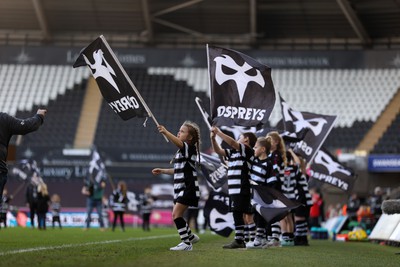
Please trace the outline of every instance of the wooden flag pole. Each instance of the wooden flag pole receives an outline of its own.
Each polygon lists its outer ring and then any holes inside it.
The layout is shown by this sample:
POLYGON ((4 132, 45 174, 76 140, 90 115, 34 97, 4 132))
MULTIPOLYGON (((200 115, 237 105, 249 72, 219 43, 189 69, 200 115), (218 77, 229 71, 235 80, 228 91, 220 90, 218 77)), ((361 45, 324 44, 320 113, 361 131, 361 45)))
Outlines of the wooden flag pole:
MULTIPOLYGON (((158 122, 149 108, 137 89, 124 69, 120 63, 118 59, 111 48, 103 35, 100 36, 100 37, 108 49, 113 58, 121 70, 128 82, 131 86, 134 92, 135 92, 148 114, 148 116, 152 118, 156 125, 156 126, 160 126, 158 122)), ((163 135, 166 142, 170 142, 169 141, 165 135, 163 135)))

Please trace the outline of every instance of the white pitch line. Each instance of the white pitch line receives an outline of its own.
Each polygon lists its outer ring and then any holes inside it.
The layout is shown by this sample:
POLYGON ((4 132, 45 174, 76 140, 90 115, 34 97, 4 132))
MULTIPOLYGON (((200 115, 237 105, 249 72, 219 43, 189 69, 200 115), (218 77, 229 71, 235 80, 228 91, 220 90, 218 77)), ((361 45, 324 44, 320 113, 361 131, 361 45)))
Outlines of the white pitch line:
POLYGON ((169 235, 155 236, 136 238, 132 238, 115 240, 111 240, 92 242, 73 244, 68 244, 56 246, 40 247, 28 248, 24 249, 14 250, 4 252, 0 252, 0 256, 4 256, 8 255, 26 253, 39 251, 48 250, 52 250, 68 248, 79 247, 87 246, 92 245, 108 244, 115 243, 123 242, 136 241, 147 240, 163 238, 167 238, 176 236, 176 234, 172 235, 173 234, 169 235))

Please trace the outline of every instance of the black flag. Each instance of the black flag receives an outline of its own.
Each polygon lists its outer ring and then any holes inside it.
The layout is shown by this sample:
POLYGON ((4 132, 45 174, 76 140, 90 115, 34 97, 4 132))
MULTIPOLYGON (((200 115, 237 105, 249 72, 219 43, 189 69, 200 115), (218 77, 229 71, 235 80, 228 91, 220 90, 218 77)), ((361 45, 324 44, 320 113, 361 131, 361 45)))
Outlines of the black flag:
POLYGON ((105 180, 107 176, 105 165, 96 149, 95 148, 92 152, 92 157, 90 162, 89 163, 89 172, 88 170, 89 175, 87 178, 86 184, 90 186, 98 186, 101 182, 105 180))
POLYGON ((317 153, 311 166, 310 173, 310 178, 320 181, 324 183, 327 183, 340 189, 349 192, 352 190, 355 180, 355 176, 352 170, 344 166, 332 155, 328 151, 322 147, 317 153))
POLYGON ((289 200, 283 193, 282 193, 270 187, 258 185, 252 185, 253 189, 253 197, 251 201, 252 205, 256 210, 267 222, 271 224, 281 220, 289 214, 290 210, 295 209, 303 204, 289 200))
POLYGON ((114 112, 116 112, 123 120, 127 120, 133 117, 150 117, 147 107, 139 93, 129 78, 112 50, 103 36, 100 36, 88 46, 81 51, 80 55, 72 67, 88 66, 97 83, 102 95, 114 112))
POLYGON ((208 199, 205 204, 204 211, 204 216, 208 219, 209 225, 211 230, 221 236, 228 237, 234 229, 234 224, 232 212, 229 212, 229 198, 228 194, 220 192, 215 192, 211 191, 208 199))
POLYGON ((208 47, 208 66, 210 78, 211 94, 211 117, 215 126, 230 126, 234 125, 245 126, 256 126, 261 128, 263 124, 267 123, 275 103, 275 91, 271 76, 271 68, 260 63, 254 59, 242 53, 233 50, 217 47, 208 47))
POLYGON ((39 169, 36 161, 32 159, 24 159, 20 161, 12 168, 12 174, 21 179, 27 181, 32 177, 34 172, 35 172, 39 175, 40 175, 40 171, 39 169))
POLYGON ((284 100, 280 95, 280 99, 282 112, 284 126, 285 132, 294 133, 296 138, 301 139, 292 150, 307 160, 307 162, 311 162, 333 127, 336 120, 337 116, 325 115, 318 114, 293 110, 284 100))
POLYGON ((220 159, 216 157, 202 153, 201 152, 200 161, 201 170, 202 172, 204 177, 207 181, 214 191, 216 191, 223 187, 223 186, 227 184, 227 167, 226 165, 221 163, 220 159))

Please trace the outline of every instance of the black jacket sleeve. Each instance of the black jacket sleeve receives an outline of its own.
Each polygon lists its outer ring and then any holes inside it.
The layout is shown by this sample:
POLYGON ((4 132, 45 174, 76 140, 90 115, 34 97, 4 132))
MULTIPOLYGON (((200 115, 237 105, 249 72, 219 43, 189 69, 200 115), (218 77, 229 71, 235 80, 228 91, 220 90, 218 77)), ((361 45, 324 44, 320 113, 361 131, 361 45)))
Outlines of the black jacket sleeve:
POLYGON ((42 115, 36 114, 33 117, 25 119, 19 119, 12 116, 6 113, 0 112, 0 172, 7 173, 7 166, 6 161, 8 150, 9 141, 13 135, 24 135, 31 132, 35 131, 43 124, 44 118, 42 115))
POLYGON ((11 135, 24 135, 37 130, 43 123, 43 116, 36 113, 33 117, 25 119, 20 119, 10 116, 8 116, 8 128, 11 135))

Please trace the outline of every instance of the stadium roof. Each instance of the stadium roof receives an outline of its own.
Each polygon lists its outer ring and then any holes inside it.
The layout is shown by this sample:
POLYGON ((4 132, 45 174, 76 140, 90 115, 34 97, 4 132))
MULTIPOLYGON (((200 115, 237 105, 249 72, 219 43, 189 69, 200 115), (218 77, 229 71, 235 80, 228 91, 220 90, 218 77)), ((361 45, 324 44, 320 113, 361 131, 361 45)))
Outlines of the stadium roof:
POLYGON ((400 47, 400 0, 186 0, 13 0, 0 0, 0 44, 33 45, 47 44, 77 46, 83 46, 103 33, 114 46, 135 47, 195 47, 210 43, 252 48, 293 49, 342 49, 373 48, 392 49, 400 47))

